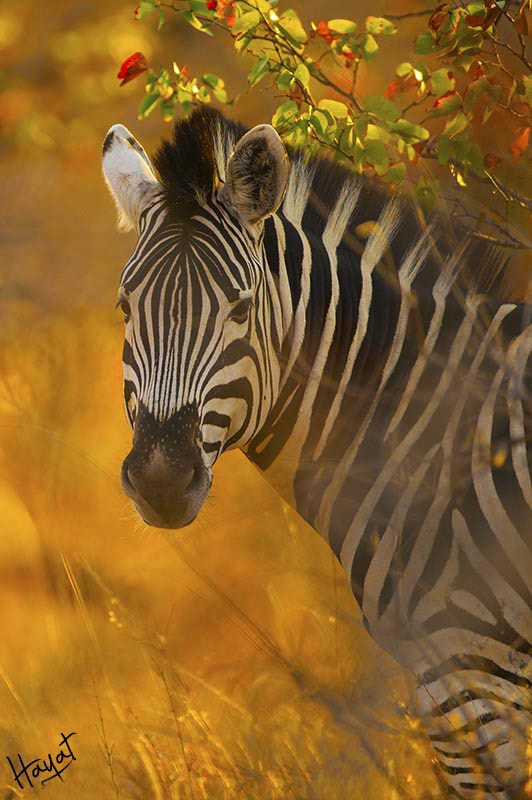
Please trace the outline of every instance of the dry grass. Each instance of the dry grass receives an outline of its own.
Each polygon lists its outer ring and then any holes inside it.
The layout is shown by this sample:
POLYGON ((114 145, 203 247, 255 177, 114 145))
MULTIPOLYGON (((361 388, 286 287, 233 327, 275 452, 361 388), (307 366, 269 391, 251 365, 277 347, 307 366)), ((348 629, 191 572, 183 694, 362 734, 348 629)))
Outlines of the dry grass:
MULTIPOLYGON (((411 687, 406 678, 366 635, 342 573, 327 548, 280 500, 239 453, 226 454, 217 469, 212 497, 200 520, 187 530, 165 538, 138 522, 120 491, 116 476, 129 439, 120 406, 120 330, 107 314, 95 311, 65 317, 13 337, 2 362, 0 500, 2 507, 0 609, 3 637, 0 665, 0 754, 33 758, 55 748, 61 732, 77 731, 72 743, 77 760, 53 787, 53 797, 155 800, 217 798, 325 800, 437 797, 429 750, 410 711, 411 687)), ((4 799, 17 796, 4 761, 0 779, 4 799)))

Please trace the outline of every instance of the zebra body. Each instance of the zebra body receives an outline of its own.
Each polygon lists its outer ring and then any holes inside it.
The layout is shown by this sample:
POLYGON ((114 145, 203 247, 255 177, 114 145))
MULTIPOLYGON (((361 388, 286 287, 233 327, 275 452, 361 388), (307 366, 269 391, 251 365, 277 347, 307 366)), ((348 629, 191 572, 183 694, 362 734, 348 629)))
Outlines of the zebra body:
POLYGON ((147 522, 173 528, 186 524, 197 514, 210 488, 212 465, 224 449, 238 446, 327 541, 345 568, 368 630, 379 644, 416 675, 421 712, 451 797, 501 798, 525 797, 527 739, 532 722, 532 410, 530 377, 532 330, 523 307, 489 301, 467 274, 467 261, 489 257, 460 242, 446 247, 447 232, 435 224, 421 229, 409 209, 371 184, 319 159, 308 162, 296 154, 289 165, 277 135, 266 125, 245 132, 216 113, 198 112, 176 126, 174 144, 164 144, 155 159, 160 182, 140 145, 121 125, 111 129, 104 144, 104 173, 126 223, 137 226, 140 241, 121 278, 120 300, 128 317, 124 352, 125 402, 135 439, 122 471, 124 487, 147 522))

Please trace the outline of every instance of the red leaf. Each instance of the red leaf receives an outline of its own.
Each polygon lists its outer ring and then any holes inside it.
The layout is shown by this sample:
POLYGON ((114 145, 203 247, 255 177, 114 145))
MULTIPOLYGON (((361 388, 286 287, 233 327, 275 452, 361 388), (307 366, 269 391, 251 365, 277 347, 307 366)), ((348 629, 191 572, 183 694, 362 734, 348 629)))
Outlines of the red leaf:
POLYGON ((217 0, 216 9, 216 13, 218 18, 223 18, 228 10, 231 14, 232 12, 234 4, 234 0, 217 0))
POLYGON ((457 94, 457 92, 450 90, 445 93, 436 99, 436 100, 433 105, 433 108, 438 108, 443 104, 445 100, 452 96, 458 95, 457 94))
POLYGON ((490 9, 486 16, 472 14, 474 15, 465 15, 465 18, 470 27, 486 30, 494 23, 501 12, 499 8, 496 6, 490 9))
POLYGON ((136 52, 124 61, 117 76, 121 81, 121 86, 129 82, 148 69, 148 64, 144 55, 140 52, 136 52))
POLYGON ((484 76, 485 72, 482 62, 478 60, 474 60, 471 64, 467 74, 471 76, 472 80, 476 80, 484 76))
POLYGON ((209 0, 207 4, 207 9, 209 10, 213 10, 213 11, 217 9, 217 0, 209 0))
POLYGON ((465 17, 466 21, 470 27, 483 27, 486 21, 486 17, 482 15, 466 15, 465 17))
POLYGON ((384 94, 385 97, 389 99, 394 97, 399 91, 399 79, 397 78, 390 82, 386 88, 384 94))
POLYGON ((406 92, 409 90, 418 86, 418 82, 414 75, 398 77, 387 86, 384 94, 387 99, 393 98, 397 94, 406 92))
POLYGON ((510 151, 514 157, 516 162, 526 150, 528 146, 531 128, 527 125, 519 125, 513 132, 518 134, 517 138, 513 141, 509 147, 510 151))
POLYGON ((347 45, 342 48, 342 54, 345 60, 345 67, 350 68, 354 59, 356 58, 355 54, 352 51, 347 45))
POLYGON ((443 3, 436 8, 430 17, 428 24, 431 31, 436 34, 446 19, 448 14, 449 7, 449 3, 443 3))
POLYGON ((492 171, 495 170, 500 163, 502 159, 492 153, 487 153, 484 157, 484 164, 487 169, 492 171))
POLYGON ((330 31, 327 21, 322 20, 318 22, 316 30, 317 35, 322 37, 329 43, 333 41, 333 37, 330 31))

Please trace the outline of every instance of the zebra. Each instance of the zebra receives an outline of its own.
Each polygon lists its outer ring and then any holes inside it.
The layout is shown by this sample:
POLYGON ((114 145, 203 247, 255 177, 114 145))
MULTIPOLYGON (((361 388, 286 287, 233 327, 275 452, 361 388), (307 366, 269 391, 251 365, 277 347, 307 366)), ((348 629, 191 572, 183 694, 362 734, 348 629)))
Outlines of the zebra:
POLYGON ((411 203, 329 159, 287 150, 274 128, 264 123, 249 129, 206 107, 175 123, 172 141, 163 141, 152 162, 127 127, 111 126, 103 144, 103 173, 118 210, 120 227, 137 230, 137 244, 121 275, 118 302, 126 321, 123 359, 125 412, 133 433, 131 450, 122 464, 121 484, 146 524, 179 529, 195 519, 210 492, 213 465, 225 449, 240 448, 282 495, 327 542, 345 569, 369 635, 415 676, 420 713, 449 797, 506 800, 528 796, 532 721, 532 424, 531 379, 532 326, 526 305, 497 301, 492 290, 501 260, 473 237, 456 234, 456 220, 435 216, 424 221, 411 203))

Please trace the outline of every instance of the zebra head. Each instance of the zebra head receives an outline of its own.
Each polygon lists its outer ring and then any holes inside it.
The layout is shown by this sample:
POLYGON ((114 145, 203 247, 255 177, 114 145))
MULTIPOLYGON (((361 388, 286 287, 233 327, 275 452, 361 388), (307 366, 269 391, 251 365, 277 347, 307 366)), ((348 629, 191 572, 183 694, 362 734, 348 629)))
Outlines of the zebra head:
POLYGON ((277 134, 270 125, 260 125, 246 132, 211 111, 197 111, 187 120, 176 124, 173 142, 164 142, 151 163, 143 148, 122 124, 111 127, 103 143, 103 172, 119 212, 120 226, 137 231, 138 242, 122 273, 117 301, 126 319, 123 358, 125 409, 133 434, 132 448, 122 464, 122 486, 147 524, 174 529, 188 524, 196 517, 206 498, 212 482, 211 467, 224 449, 246 445, 264 422, 274 402, 278 386, 279 366, 276 359, 281 314, 272 275, 267 268, 263 239, 264 219, 275 212, 283 199, 289 171, 287 154, 277 134))

